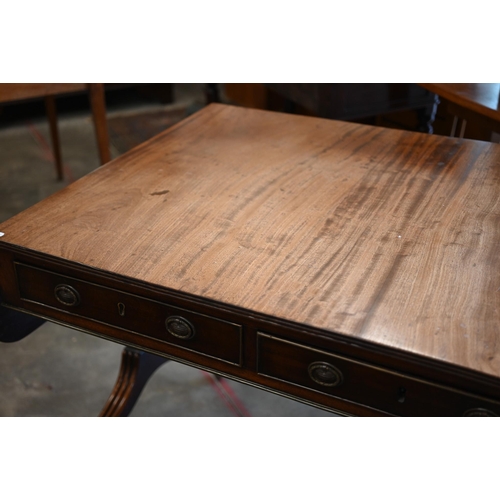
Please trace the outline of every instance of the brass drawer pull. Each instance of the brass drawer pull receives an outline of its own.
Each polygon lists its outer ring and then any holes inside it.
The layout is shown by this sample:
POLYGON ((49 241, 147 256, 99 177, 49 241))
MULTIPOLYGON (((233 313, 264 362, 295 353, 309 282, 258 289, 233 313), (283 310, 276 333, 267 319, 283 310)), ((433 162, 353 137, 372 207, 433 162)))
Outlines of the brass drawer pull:
POLYGON ((186 340, 193 338, 195 334, 195 328, 189 321, 184 318, 180 316, 169 316, 165 322, 166 328, 169 333, 175 337, 186 340))
POLYGON ((69 285, 60 284, 55 287, 54 291, 56 299, 61 303, 67 306, 77 306, 80 302, 80 296, 76 289, 75 289, 69 285))
POLYGON ((342 383, 343 379, 342 373, 337 368, 330 364, 325 362, 314 362, 309 365, 308 370, 309 375, 312 380, 318 384, 325 386, 331 387, 339 385, 342 383))
POLYGON ((474 408, 466 411, 463 415, 465 417, 497 417, 498 415, 490 410, 485 409, 481 408, 474 408))

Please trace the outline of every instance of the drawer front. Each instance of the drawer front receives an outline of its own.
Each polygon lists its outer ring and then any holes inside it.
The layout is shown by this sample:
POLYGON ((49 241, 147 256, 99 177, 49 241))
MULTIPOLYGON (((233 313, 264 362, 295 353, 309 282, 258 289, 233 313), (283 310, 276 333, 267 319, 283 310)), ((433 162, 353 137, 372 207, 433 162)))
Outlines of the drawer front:
POLYGON ((20 297, 27 310, 31 302, 103 323, 203 354, 237 365, 241 365, 241 342, 242 330, 240 325, 235 324, 128 293, 22 264, 15 263, 20 297))
POLYGON ((270 335, 258 332, 258 364, 257 371, 261 375, 374 408, 396 415, 407 416, 500 416, 500 401, 492 401, 417 379, 361 362, 319 350, 276 338, 270 335))

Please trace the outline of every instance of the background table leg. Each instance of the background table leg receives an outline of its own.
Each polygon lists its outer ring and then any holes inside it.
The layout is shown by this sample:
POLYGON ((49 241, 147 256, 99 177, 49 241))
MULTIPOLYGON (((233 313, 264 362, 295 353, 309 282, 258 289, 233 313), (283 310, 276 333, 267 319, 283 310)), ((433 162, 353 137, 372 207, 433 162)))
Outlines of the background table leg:
POLYGON ((57 114, 56 110, 55 99, 53 95, 49 95, 45 97, 45 105, 48 118, 49 122, 51 141, 52 142, 53 154, 56 167, 58 181, 63 179, 63 168, 58 128, 57 119, 57 114))
POLYGON ((110 149, 110 144, 107 124, 104 85, 95 83, 93 84, 88 84, 90 102, 92 111, 92 117, 94 124, 97 142, 101 164, 105 164, 111 160, 110 149))

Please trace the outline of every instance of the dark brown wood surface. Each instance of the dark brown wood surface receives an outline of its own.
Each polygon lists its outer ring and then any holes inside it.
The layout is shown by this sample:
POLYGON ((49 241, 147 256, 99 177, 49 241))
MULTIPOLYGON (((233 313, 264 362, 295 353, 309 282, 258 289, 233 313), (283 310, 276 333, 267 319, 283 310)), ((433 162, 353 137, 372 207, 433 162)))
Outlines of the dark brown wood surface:
POLYGON ((0 86, 0 103, 50 96, 86 90, 88 84, 82 83, 2 83, 0 86))
POLYGON ((1 225, 0 249, 23 247, 48 255, 226 305, 392 348, 397 352, 411 353, 500 378, 499 326, 500 322, 500 150, 498 145, 212 104, 183 122, 1 225))
POLYGON ((500 122, 500 83, 421 83, 420 86, 440 96, 456 105, 481 115, 497 122, 500 122))

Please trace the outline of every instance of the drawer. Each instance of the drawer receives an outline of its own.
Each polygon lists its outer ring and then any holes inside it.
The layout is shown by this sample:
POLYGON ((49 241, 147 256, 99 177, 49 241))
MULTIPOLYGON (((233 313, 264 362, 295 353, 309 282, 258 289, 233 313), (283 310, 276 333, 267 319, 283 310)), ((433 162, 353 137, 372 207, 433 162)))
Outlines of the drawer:
MULTIPOLYGON (((20 263, 15 263, 19 292, 25 309, 30 309, 30 303, 40 304, 48 308, 66 312, 71 315, 85 318, 155 339, 237 365, 241 365, 241 345, 242 329, 239 325, 125 292, 44 270, 20 263)), ((50 309, 47 314, 50 318, 50 309)), ((70 317, 67 322, 72 322, 70 317)))
POLYGON ((258 353, 257 370, 260 375, 285 382, 338 398, 367 406, 396 415, 407 416, 500 416, 500 401, 493 401, 432 383, 341 356, 280 339, 264 333, 258 332, 258 353))

